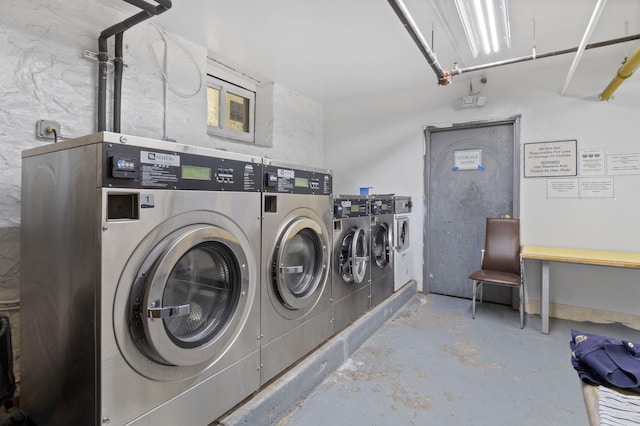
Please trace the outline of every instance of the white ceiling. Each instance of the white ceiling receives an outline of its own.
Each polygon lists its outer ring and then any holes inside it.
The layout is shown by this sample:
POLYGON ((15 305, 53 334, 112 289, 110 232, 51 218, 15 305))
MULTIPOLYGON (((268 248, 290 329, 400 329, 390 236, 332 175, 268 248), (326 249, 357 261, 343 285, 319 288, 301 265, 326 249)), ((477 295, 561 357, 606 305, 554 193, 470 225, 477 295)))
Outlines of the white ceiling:
MULTIPOLYGON (((437 86, 436 76, 386 0, 173 0, 173 8, 152 20, 187 39, 206 46, 214 56, 225 59, 242 70, 265 80, 273 81, 313 99, 323 103, 427 85, 437 86)), ((471 58, 463 32, 458 25, 452 0, 405 0, 406 5, 444 69, 451 69, 455 60, 461 67, 482 64, 531 54, 534 42, 538 54, 579 46, 597 0, 509 0, 512 40, 512 49, 501 56, 471 58), (448 33, 438 16, 448 17, 453 23, 448 33)), ((589 42, 593 43, 640 33, 640 0, 608 0, 589 42)), ((600 85, 604 88, 625 56, 640 46, 640 40, 587 51, 584 58, 604 58, 602 70, 579 68, 580 72, 602 72, 600 85)), ((528 67, 544 66, 544 61, 560 61, 566 64, 567 73, 575 55, 568 54, 548 59, 541 59, 526 63, 528 67)), ((509 65, 477 72, 473 74, 489 77, 513 66, 509 65)), ((565 81, 566 73, 551 83, 556 91, 565 81)))

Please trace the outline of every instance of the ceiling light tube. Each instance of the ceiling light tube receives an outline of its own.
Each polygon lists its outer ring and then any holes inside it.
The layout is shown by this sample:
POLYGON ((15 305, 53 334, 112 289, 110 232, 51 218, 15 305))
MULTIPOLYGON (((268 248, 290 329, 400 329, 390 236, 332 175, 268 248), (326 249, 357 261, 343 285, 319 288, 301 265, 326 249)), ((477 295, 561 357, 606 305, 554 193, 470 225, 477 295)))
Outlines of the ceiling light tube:
POLYGON ((478 53, 479 40, 475 37, 477 37, 472 20, 468 2, 466 1, 455 0, 455 4, 465 32, 471 52, 473 57, 477 57, 478 53))
POLYGON ((496 14, 493 2, 489 1, 487 4, 488 12, 487 17, 488 15, 488 25, 489 30, 488 32, 490 36, 491 41, 491 45, 494 52, 498 52, 500 49, 497 30, 496 14))
POLYGON ((456 7, 459 15, 473 56, 477 57, 480 50, 487 55, 498 52, 503 47, 510 48, 510 32, 508 16, 508 12, 506 0, 455 0, 456 7))
POLYGON ((483 8, 483 0, 474 0, 474 7, 476 26, 476 30, 482 43, 483 50, 486 55, 490 54, 492 50, 489 40, 489 30, 487 22, 483 8))

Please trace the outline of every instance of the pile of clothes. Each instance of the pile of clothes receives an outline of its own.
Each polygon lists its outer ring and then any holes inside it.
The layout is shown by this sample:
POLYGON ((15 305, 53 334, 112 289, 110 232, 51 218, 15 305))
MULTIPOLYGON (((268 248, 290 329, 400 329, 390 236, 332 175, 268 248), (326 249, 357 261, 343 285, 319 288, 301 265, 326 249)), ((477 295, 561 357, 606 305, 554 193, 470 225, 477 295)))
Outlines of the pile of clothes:
POLYGON ((597 387, 598 401, 598 408, 600 419, 600 425, 621 425, 640 424, 640 343, 571 330, 571 362, 583 382, 597 387))

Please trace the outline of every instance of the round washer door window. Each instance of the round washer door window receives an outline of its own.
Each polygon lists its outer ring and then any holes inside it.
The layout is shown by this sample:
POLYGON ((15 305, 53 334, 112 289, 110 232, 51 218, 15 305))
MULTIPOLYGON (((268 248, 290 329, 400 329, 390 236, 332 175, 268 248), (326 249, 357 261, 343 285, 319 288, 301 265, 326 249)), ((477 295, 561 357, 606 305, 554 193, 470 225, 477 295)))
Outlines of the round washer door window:
POLYGON ((213 338, 224 326, 232 315, 237 305, 239 289, 236 282, 238 273, 233 255, 225 246, 218 242, 203 242, 192 248, 183 255, 171 271, 163 291, 161 308, 149 308, 150 315, 163 319, 167 334, 176 345, 185 348, 191 348, 201 346, 213 338))
POLYGON ((342 279, 348 283, 354 282, 359 284, 364 281, 369 260, 367 252, 368 251, 366 235, 362 228, 354 228, 344 237, 338 259, 340 264, 342 279))
POLYGON ((131 308, 133 318, 132 331, 138 345, 148 357, 163 364, 182 366, 195 365, 214 358, 223 348, 216 344, 245 308, 246 298, 241 296, 246 291, 247 279, 244 275, 245 255, 235 238, 225 230, 210 226, 196 227, 174 233, 159 255, 152 253, 142 265, 132 297, 131 308), (142 300, 138 305, 134 300, 142 300))
POLYGON ((325 281, 328 271, 327 265, 328 257, 328 243, 326 237, 318 223, 308 218, 298 218, 287 227, 277 245, 274 257, 274 277, 275 285, 278 295, 285 306, 289 309, 298 310, 314 305, 325 281))
POLYGON ((399 232, 398 237, 398 243, 399 249, 403 250, 409 247, 409 228, 408 230, 409 225, 407 220, 402 220, 399 222, 400 226, 398 232, 399 232))
POLYGON ((373 253, 377 267, 381 269, 385 267, 389 262, 389 228, 383 223, 376 227, 375 231, 372 237, 373 239, 373 253))

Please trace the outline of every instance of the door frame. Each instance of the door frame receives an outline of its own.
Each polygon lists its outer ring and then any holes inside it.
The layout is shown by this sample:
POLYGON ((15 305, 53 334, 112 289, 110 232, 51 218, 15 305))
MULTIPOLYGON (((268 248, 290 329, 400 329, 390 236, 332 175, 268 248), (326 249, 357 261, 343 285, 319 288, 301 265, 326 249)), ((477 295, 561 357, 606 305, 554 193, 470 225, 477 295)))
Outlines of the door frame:
POLYGON ((430 163, 431 147, 431 133, 452 130, 471 129, 476 128, 489 127, 498 125, 511 124, 513 131, 513 141, 514 145, 513 150, 513 214, 514 218, 520 218, 520 149, 521 145, 520 136, 520 124, 521 114, 501 119, 473 121, 464 123, 454 123, 448 126, 423 126, 424 144, 423 169, 424 194, 423 195, 423 267, 423 293, 426 294, 430 293, 429 261, 430 257, 429 237, 430 209, 430 193, 431 181, 430 177, 431 173, 430 163))

